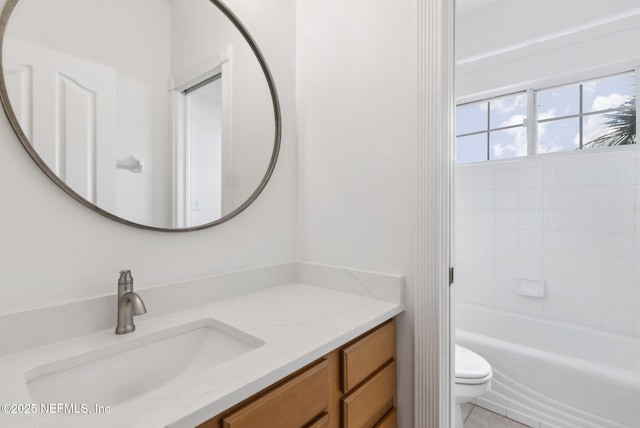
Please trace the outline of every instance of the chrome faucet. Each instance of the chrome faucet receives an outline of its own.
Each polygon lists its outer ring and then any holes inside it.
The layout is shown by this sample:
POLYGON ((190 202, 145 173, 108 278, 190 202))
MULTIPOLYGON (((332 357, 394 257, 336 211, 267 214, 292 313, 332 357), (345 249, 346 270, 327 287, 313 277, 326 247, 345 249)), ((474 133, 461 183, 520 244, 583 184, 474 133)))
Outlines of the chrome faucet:
POLYGON ((132 318, 136 315, 145 314, 147 311, 143 301, 139 295, 133 292, 133 279, 130 270, 120 271, 120 277, 118 281, 118 323, 116 329, 116 334, 125 334, 133 332, 136 329, 132 318))

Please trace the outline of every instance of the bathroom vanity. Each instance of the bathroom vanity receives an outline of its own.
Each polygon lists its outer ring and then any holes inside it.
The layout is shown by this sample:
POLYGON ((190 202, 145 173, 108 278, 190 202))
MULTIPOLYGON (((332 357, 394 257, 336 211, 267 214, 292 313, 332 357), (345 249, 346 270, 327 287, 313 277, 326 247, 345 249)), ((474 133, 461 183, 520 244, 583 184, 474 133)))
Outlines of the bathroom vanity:
POLYGON ((402 313, 403 278, 300 262, 289 263, 138 290, 149 311, 136 319, 136 331, 121 336, 114 333, 116 307, 112 296, 0 316, 0 333, 4 344, 0 358, 0 402, 16 407, 16 412, 0 412, 0 425, 18 428, 57 427, 135 428, 150 427, 190 428, 297 427, 393 427, 396 423, 396 316, 402 313), (15 336, 7 326, 18 328, 23 334, 15 336), (48 408, 49 403, 60 403, 68 407, 48 408), (73 334, 80 327, 88 330, 73 334))
POLYGON ((217 416, 202 424, 197 428, 239 428, 259 426, 264 427, 307 427, 311 428, 332 427, 356 428, 375 427, 396 428, 397 422, 395 406, 396 390, 396 371, 395 348, 396 324, 393 318, 342 347, 333 351, 290 376, 217 416))

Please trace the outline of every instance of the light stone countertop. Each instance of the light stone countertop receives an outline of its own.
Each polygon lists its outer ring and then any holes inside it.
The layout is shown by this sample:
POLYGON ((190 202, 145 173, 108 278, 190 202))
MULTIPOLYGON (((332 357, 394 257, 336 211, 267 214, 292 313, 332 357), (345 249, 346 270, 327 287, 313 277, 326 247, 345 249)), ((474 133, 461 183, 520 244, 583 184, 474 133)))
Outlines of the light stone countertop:
MULTIPOLYGON (((114 334, 113 329, 6 356, 0 359, 0 403, 31 403, 24 374, 35 368, 77 355, 157 333, 167 329, 205 319, 213 319, 245 332, 264 342, 262 346, 197 374, 182 376, 126 403, 114 405, 109 414, 12 414, 0 413, 0 426, 21 428, 128 427, 152 427, 191 428, 216 415, 355 338, 375 326, 403 312, 403 305, 300 283, 290 283, 145 320, 144 316, 135 318, 137 328, 134 333, 121 336, 114 334)), ((88 403, 90 411, 96 403, 88 403)))

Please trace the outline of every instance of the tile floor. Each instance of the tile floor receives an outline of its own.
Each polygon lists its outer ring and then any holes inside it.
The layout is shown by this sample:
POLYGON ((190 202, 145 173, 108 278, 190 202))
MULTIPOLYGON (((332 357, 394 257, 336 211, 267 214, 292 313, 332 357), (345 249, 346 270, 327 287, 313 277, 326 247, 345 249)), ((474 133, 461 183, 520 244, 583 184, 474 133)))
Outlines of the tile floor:
POLYGON ((485 409, 470 403, 464 403, 462 406, 462 415, 464 419, 464 428, 522 428, 527 426, 498 414, 485 409))

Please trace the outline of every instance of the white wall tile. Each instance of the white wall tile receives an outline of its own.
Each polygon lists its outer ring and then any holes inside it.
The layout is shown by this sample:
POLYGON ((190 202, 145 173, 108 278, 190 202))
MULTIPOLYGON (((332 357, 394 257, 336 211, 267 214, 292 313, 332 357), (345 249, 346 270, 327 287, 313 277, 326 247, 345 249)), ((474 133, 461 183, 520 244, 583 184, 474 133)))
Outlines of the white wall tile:
POLYGON ((474 176, 474 189, 478 190, 489 189, 495 189, 495 172, 490 164, 486 164, 487 168, 483 168, 483 170, 474 176))
POLYGON ((608 256, 626 258, 635 258, 635 235, 630 233, 603 233, 601 236, 601 253, 608 256))
POLYGON ((496 263, 496 258, 495 249, 491 248, 475 247, 474 256, 475 262, 474 262, 476 266, 485 267, 494 267, 496 263))
POLYGON ((518 209, 496 209, 495 213, 496 215, 496 223, 495 227, 499 229, 514 229, 518 227, 518 209))
MULTIPOLYGON (((499 249, 507 249, 514 250, 518 248, 518 229, 496 229, 495 234, 495 247, 499 249)), ((511 251, 512 253, 515 251, 511 251)))
POLYGON ((574 299, 594 302, 600 304, 602 297, 602 282, 598 279, 591 276, 574 276, 572 282, 572 296, 574 299))
POLYGON ((454 191, 454 202, 456 210, 461 209, 471 209, 475 208, 475 199, 473 190, 458 190, 457 187, 454 191))
POLYGON ((455 269, 455 280, 457 283, 472 284, 474 281, 474 265, 468 265, 458 264, 455 269))
POLYGON ((544 193, 542 188, 527 188, 519 190, 518 207, 520 209, 539 209, 543 208, 544 202, 544 193))
POLYGON ((518 250, 518 269, 521 273, 526 274, 531 274, 542 273, 544 264, 543 261, 543 255, 542 251, 530 250, 518 250))
POLYGON ((599 303, 595 302, 580 300, 573 300, 572 305, 572 320, 576 322, 596 326, 600 325, 601 321, 601 306, 599 303))
POLYGON ((571 237, 571 249, 572 253, 584 255, 599 255, 602 243, 602 234, 595 232, 572 232, 571 237))
MULTIPOLYGON (((594 278, 602 278, 602 262, 600 257, 587 256, 583 255, 575 255, 571 254, 571 272, 574 277, 579 277, 584 276, 594 278)), ((577 287, 576 281, 574 279, 574 283, 577 287)))
POLYGON ((516 295, 517 309, 521 312, 526 314, 537 315, 542 315, 544 312, 544 299, 535 297, 516 295))
POLYGON ((602 285, 602 300, 603 304, 608 304, 629 307, 635 306, 635 285, 633 281, 610 281, 612 282, 607 282, 602 285))
POLYGON ((562 231, 571 230, 570 227, 573 219, 568 210, 558 209, 553 209, 545 208, 543 211, 543 227, 545 230, 558 231, 562 231))
POLYGON ((495 248, 495 266, 497 269, 504 268, 508 269, 510 267, 517 265, 517 251, 512 248, 495 248))
POLYGON ((601 224, 600 231, 607 233, 634 233, 634 231, 639 230, 636 226, 636 222, 635 218, 637 211, 633 210, 602 210, 600 214, 601 218, 601 224))
POLYGON ((518 214, 519 216, 519 229, 529 229, 542 230, 543 226, 544 213, 542 209, 520 209, 518 214))
POLYGON ((569 209, 563 211, 564 215, 563 220, 564 221, 562 229, 566 230, 588 232, 596 232, 601 231, 603 219, 602 218, 602 210, 596 209, 569 209))
POLYGON ((523 158, 506 163, 477 164, 465 171, 464 186, 474 188, 473 194, 465 189, 456 198, 456 214, 462 213, 463 223, 468 227, 473 216, 473 227, 461 228, 466 236, 456 236, 456 243, 463 246, 456 254, 469 268, 466 278, 474 287, 466 295, 469 301, 502 309, 563 321, 569 321, 640 337, 640 315, 633 311, 640 311, 640 171, 640 151, 630 159, 628 152, 550 156, 544 159, 523 158), (538 275, 546 281, 546 297, 538 299, 517 295, 514 290, 515 278, 523 275, 538 275), (472 201, 462 201, 462 196, 472 201))
POLYGON ((474 283, 478 285, 490 287, 495 287, 495 268, 489 267, 475 266, 473 270, 474 279, 474 283))
POLYGON ((493 188, 489 190, 479 190, 475 191, 475 209, 494 209, 496 204, 496 192, 493 188))
POLYGON ((574 263, 575 255, 564 252, 544 252, 544 272, 550 275, 557 274, 571 276, 574 274, 574 263))
MULTIPOLYGON (((636 183, 635 190, 635 208, 636 210, 640 209, 640 185, 637 185, 636 183)), ((640 176, 640 171, 639 174, 640 176)))
POLYGON ((458 245, 455 254, 455 264, 467 264, 469 265, 474 264, 475 259, 474 258, 474 253, 475 247, 468 245, 458 245))
POLYGON ((482 247, 495 247, 495 229, 475 229, 475 245, 482 247))
POLYGON ((508 266, 504 268, 497 266, 495 273, 495 284, 497 288, 507 289, 513 291, 515 287, 515 283, 518 273, 513 266, 508 266))
POLYGON ((526 230, 520 229, 518 237, 518 248, 525 250, 537 250, 539 256, 542 254, 543 246, 543 232, 540 230, 526 230))
POLYGON ((547 296, 544 301, 543 306, 543 312, 546 317, 559 320, 568 321, 572 319, 572 302, 571 298, 567 297, 555 296, 547 296))
POLYGON ((495 288, 495 304, 497 308, 508 310, 517 310, 517 296, 513 290, 509 288, 495 288))
POLYGON ((602 304, 602 323, 603 327, 625 334, 633 334, 634 330, 634 308, 614 305, 602 304))
POLYGON ((466 190, 470 190, 474 189, 475 185, 475 172, 473 168, 469 165, 463 166, 458 165, 455 169, 455 178, 454 182, 456 192, 466 190))
POLYGON ((517 188, 518 184, 518 169, 514 166, 509 166, 505 167, 496 167, 495 172, 495 179, 496 189, 510 189, 517 188))
POLYGON ((475 229, 471 227, 465 228, 459 226, 457 222, 456 222, 454 234, 455 243, 456 247, 460 245, 467 246, 473 246, 475 242, 475 229))
POLYGON ((635 185, 618 185, 616 186, 601 186, 599 195, 600 201, 599 207, 607 209, 635 209, 635 185))
POLYGON ((603 256, 601 257, 602 267, 602 271, 601 278, 608 282, 613 281, 633 281, 634 277, 635 263, 633 259, 620 258, 603 256))
POLYGON ((525 188, 542 187, 543 179, 543 169, 542 165, 537 167, 522 167, 518 169, 518 183, 520 189, 525 188))
POLYGON ((514 209, 518 208, 518 193, 517 189, 497 189, 495 193, 495 209, 514 209))
POLYGON ((455 219, 455 223, 457 228, 462 228, 467 229, 476 227, 475 222, 475 210, 471 209, 460 209, 456 211, 455 219))
POLYGON ((494 228, 496 223, 496 217, 494 209, 475 209, 475 228, 494 228))
POLYGON ((598 164, 599 172, 598 170, 599 179, 601 184, 622 185, 633 184, 635 181, 635 161, 629 158, 628 154, 617 155, 613 156, 607 156, 607 159, 602 159, 598 164), (614 156, 618 156, 617 160, 614 156))
POLYGON ((555 230, 544 230, 544 250, 551 252, 571 252, 571 232, 567 231, 555 230))
POLYGON ((471 303, 475 303, 474 300, 473 289, 472 291, 473 284, 469 283, 462 282, 456 278, 455 284, 456 290, 456 300, 460 302, 471 303))
POLYGON ((474 285, 471 289, 471 294, 474 303, 490 306, 495 306, 495 287, 491 286, 474 285))
POLYGON ((547 296, 559 297, 563 297, 570 298, 572 294, 572 289, 573 279, 571 275, 551 273, 547 273, 545 269, 546 291, 547 296))

